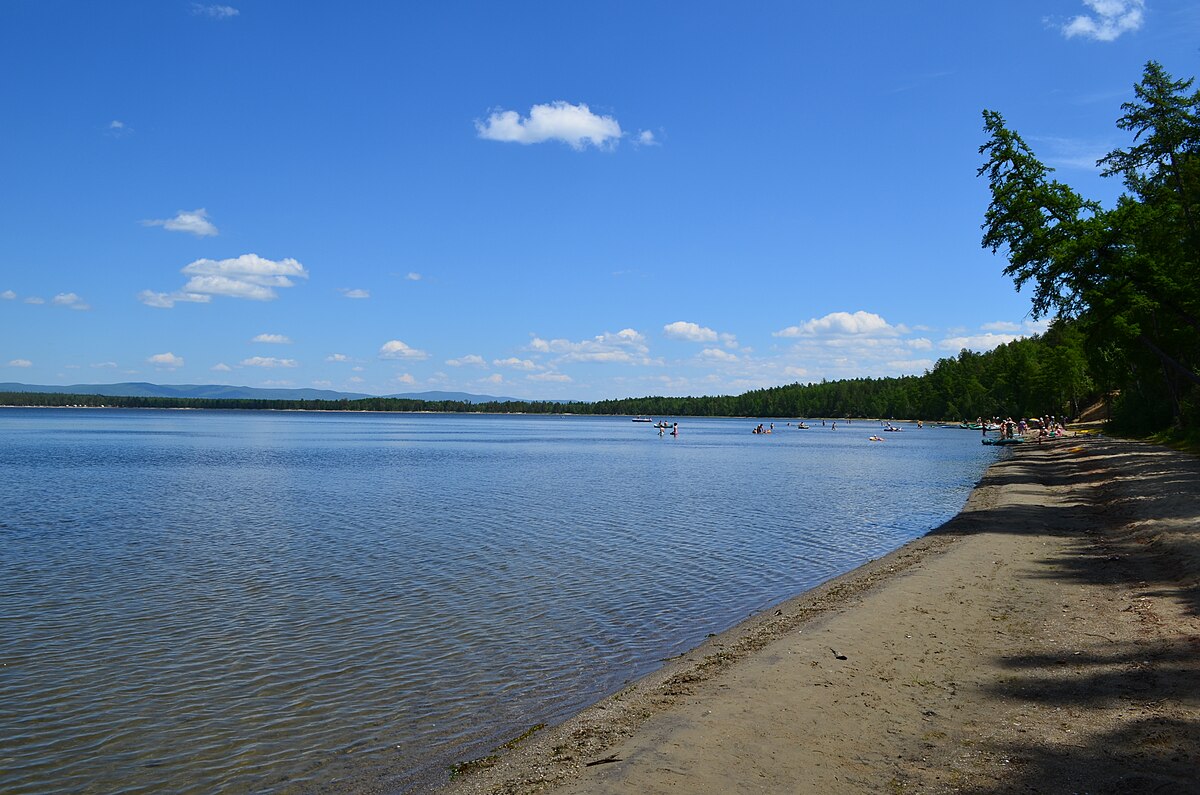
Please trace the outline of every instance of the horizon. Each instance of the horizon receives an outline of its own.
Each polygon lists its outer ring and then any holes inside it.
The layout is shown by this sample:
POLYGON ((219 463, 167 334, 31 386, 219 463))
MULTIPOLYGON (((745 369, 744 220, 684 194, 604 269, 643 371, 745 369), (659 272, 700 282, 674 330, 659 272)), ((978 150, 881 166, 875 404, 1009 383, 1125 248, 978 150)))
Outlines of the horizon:
POLYGON ((1119 180, 1101 178, 1095 161, 1130 139, 1114 125, 1149 59, 1181 80, 1195 75, 1200 8, 1180 0, 1059 0, 945 12, 934 7, 736 8, 699 3, 682 15, 669 5, 506 9, 483 3, 451 8, 147 2, 119 4, 9 4, 0 10, 0 63, 23 78, 0 88, 8 114, 0 207, 0 380, 49 386, 134 382, 326 390, 376 395, 438 391, 582 402, 652 396, 730 395, 796 383, 919 375, 963 348, 980 351, 1045 330, 1003 272, 1006 262, 979 245, 988 185, 978 177, 983 109, 998 110, 1063 182, 1110 207, 1123 190, 1119 180))

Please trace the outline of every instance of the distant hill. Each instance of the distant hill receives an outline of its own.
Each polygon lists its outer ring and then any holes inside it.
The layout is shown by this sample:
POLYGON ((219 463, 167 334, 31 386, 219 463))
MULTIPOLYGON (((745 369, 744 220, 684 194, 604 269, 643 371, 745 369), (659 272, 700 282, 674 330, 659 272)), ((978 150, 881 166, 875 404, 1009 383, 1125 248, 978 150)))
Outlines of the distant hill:
MULTIPOLYGON (((111 396, 219 399, 304 400, 352 400, 376 396, 363 393, 352 393, 306 388, 257 388, 244 386, 179 384, 161 385, 144 382, 130 382, 109 384, 35 385, 10 382, 0 384, 0 392, 26 392, 60 394, 81 394, 111 396)), ((458 401, 475 403, 492 402, 529 402, 518 399, 457 392, 431 392, 394 394, 385 397, 431 401, 458 401)))

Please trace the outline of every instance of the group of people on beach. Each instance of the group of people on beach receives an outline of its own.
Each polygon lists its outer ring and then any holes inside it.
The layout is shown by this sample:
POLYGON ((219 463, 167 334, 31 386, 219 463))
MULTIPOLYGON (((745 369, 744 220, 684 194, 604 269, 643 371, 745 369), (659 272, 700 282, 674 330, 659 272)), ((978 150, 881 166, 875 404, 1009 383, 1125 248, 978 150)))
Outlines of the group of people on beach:
POLYGON ((1039 426, 1037 440, 1040 443, 1043 439, 1052 438, 1060 438, 1066 434, 1066 429, 1061 419, 1051 415, 1045 415, 1038 420, 1039 426))
POLYGON ((1039 443, 1044 439, 1058 438, 1066 434, 1066 430, 1061 419, 1053 415, 1048 414, 1038 418, 1013 420, 1010 416, 1003 420, 994 417, 991 421, 986 422, 981 418, 976 419, 985 437, 990 430, 999 429, 1000 439, 1013 439, 1019 437, 1025 437, 1032 428, 1038 430, 1037 439, 1039 443))

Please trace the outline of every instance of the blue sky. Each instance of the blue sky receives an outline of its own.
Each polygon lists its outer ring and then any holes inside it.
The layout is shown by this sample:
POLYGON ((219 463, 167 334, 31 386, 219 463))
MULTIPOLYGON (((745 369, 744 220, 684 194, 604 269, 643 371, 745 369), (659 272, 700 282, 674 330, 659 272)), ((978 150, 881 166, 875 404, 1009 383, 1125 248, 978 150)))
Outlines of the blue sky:
POLYGON ((1053 0, 982 3, 523 3, 327 3, 55 2, 9 0, 0 10, 0 381, 61 384, 136 380, 328 388, 377 394, 443 389, 531 398, 596 399, 654 394, 721 394, 798 381, 918 373, 964 346, 980 350, 1038 329, 995 257, 978 245, 987 187, 977 176, 983 108, 998 109, 1063 181, 1109 204, 1121 185, 1099 177, 1093 161, 1128 140, 1113 124, 1150 58, 1179 78, 1199 73, 1200 7, 1190 0, 1053 0))

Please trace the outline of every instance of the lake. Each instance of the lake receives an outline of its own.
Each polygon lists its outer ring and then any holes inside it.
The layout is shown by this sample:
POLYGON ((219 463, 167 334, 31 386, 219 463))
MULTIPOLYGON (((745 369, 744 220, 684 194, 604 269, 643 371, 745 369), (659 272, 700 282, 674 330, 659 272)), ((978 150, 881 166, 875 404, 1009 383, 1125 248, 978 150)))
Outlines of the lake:
POLYGON ((220 411, 0 409, 0 790, 11 795, 48 792, 194 793, 366 789, 402 792, 444 779, 450 763, 480 756, 535 724, 559 721, 744 618, 902 545, 953 517, 997 451, 959 429, 909 427, 871 444, 877 421, 798 430, 777 419, 773 435, 750 434, 758 420, 681 418, 678 439, 626 418, 220 411))

